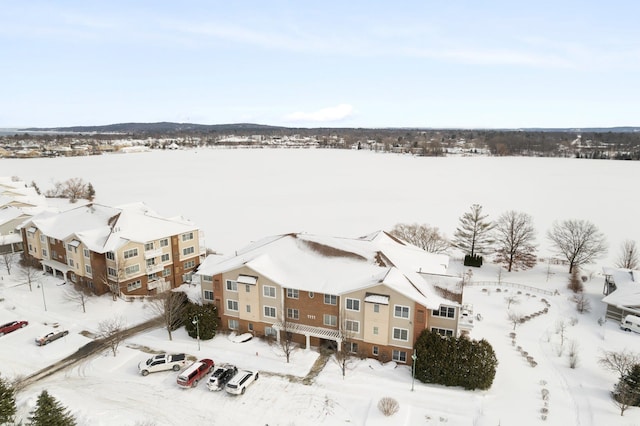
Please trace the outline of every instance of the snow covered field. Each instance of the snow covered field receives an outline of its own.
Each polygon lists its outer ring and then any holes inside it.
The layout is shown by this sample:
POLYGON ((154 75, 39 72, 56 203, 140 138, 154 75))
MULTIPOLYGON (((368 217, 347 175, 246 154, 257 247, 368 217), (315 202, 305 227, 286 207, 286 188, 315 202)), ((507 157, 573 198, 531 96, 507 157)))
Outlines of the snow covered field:
MULTIPOLYGON (((470 336, 486 339, 493 345, 500 363, 492 389, 472 392, 415 382, 413 392, 410 367, 355 359, 343 380, 338 365, 330 360, 311 385, 300 384, 319 355, 314 351, 296 351, 288 365, 279 349, 257 339, 237 344, 222 335, 199 345, 179 329, 170 343, 165 330, 154 330, 126 340, 115 358, 108 351, 26 388, 18 396, 19 412, 24 419, 42 389, 46 389, 71 409, 81 425, 175 425, 190 424, 287 425, 342 424, 365 425, 640 425, 640 408, 631 408, 622 418, 608 396, 617 376, 596 366, 600 350, 640 349, 640 335, 624 333, 613 322, 597 325, 605 310, 600 301, 603 280, 599 273, 606 260, 586 268, 586 292, 592 303, 592 313, 580 315, 569 298, 567 267, 541 264, 530 272, 502 273, 501 280, 559 292, 556 296, 505 286, 468 286, 464 296, 483 317, 470 336), (240 397, 208 391, 204 385, 186 391, 177 387, 174 372, 155 373, 142 378, 136 364, 149 356, 148 351, 183 351, 195 357, 235 363, 240 368, 259 369, 261 378, 240 397), (506 296, 515 294, 519 302, 510 308, 524 315, 544 309, 543 297, 550 303, 549 312, 516 327, 515 345, 509 335, 513 327, 507 318, 506 296), (375 406, 382 396, 391 396, 400 402, 400 411, 390 418, 383 417, 375 406), (569 369, 568 352, 573 341, 578 347, 578 368, 569 369), (542 389, 549 390, 547 421, 541 419, 542 389), (560 345, 559 323, 566 324, 564 345, 560 345), (538 365, 532 368, 520 352, 531 355, 538 365)), ((609 259, 615 258, 620 240, 640 240, 631 209, 617 208, 627 197, 626 184, 640 178, 640 163, 559 159, 509 158, 420 158, 350 151, 294 150, 201 150, 146 153, 83 158, 0 160, 0 175, 16 175, 45 189, 51 181, 80 176, 95 185, 98 201, 110 205, 142 200, 163 215, 183 214, 206 230, 207 246, 227 253, 263 236, 284 232, 301 231, 333 235, 358 236, 402 222, 427 222, 452 235, 460 215, 473 203, 481 203, 492 218, 509 208, 531 214, 539 231, 540 255, 546 256, 547 244, 542 234, 555 219, 590 219, 606 234, 611 245, 609 259), (471 188, 468 182, 483 182, 480 188, 471 188)), ((66 288, 56 278, 41 276, 43 288, 20 286, 17 271, 0 270, 0 322, 26 318, 31 325, 0 338, 0 373, 10 378, 31 373, 66 356, 90 339, 79 332, 96 332, 98 321, 119 314, 131 325, 146 320, 152 313, 142 302, 112 302, 109 296, 91 299, 86 312, 63 296, 66 288), (55 324, 70 330, 69 335, 44 347, 37 347, 33 340, 55 324), (42 288, 48 307, 44 311, 42 288)), ((490 263, 473 271, 472 281, 498 281, 498 268, 490 263)), ((462 265, 452 259, 451 274, 463 273, 462 265)))

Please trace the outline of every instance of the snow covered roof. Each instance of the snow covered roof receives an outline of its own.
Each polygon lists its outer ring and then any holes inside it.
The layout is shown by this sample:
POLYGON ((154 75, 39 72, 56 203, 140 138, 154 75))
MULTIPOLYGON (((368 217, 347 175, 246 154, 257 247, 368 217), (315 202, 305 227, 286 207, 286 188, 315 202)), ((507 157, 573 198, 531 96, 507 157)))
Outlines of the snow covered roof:
POLYGON ((622 268, 603 267, 603 273, 612 278, 616 286, 616 290, 612 292, 601 300, 605 303, 620 307, 633 307, 640 306, 640 271, 622 268))
POLYGON ((430 308, 436 308, 442 304, 457 304, 439 296, 418 272, 446 273, 447 256, 431 254, 395 239, 382 231, 364 237, 355 239, 312 235, 299 233, 270 236, 249 245, 230 257, 208 257, 200 266, 196 274, 210 276, 245 267, 284 287, 327 294, 339 295, 380 285, 389 287, 411 299, 430 308))
POLYGON ((20 217, 24 215, 21 209, 17 208, 18 207, 8 206, 10 207, 0 208, 0 225, 7 223, 20 217))
POLYGON ((59 213, 45 212, 32 218, 27 224, 33 224, 46 235, 63 241, 72 238, 78 239, 91 250, 99 253, 116 250, 129 241, 144 243, 158 239, 191 231, 198 230, 195 225, 187 221, 179 221, 163 218, 141 203, 130 204, 119 207, 113 207, 92 203, 59 213))

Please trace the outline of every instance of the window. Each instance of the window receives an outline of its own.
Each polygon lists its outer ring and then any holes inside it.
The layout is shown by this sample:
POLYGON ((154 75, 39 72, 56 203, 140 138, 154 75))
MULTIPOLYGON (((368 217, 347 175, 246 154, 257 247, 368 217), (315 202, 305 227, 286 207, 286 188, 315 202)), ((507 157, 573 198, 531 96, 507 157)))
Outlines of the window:
POLYGON ((192 254, 195 252, 195 248, 192 246, 190 246, 183 249, 183 255, 187 255, 192 254))
POLYGON ((203 290, 204 300, 211 301, 213 301, 214 300, 213 291, 207 290, 203 290))
POLYGON ((359 333, 359 321, 349 320, 345 320, 345 327, 346 331, 352 332, 355 333, 359 333))
POLYGON ((380 305, 378 304, 374 304, 373 309, 374 313, 379 313, 380 309, 380 305))
POLYGON ((251 305, 246 305, 246 312, 249 313, 251 312, 251 305))
POLYGON ((405 351, 393 350, 392 356, 392 360, 398 362, 406 362, 407 358, 407 354, 405 351))
POLYGON ((373 333, 374 335, 378 335, 379 333, 379 328, 376 326, 374 326, 373 329, 373 333))
POLYGON ((277 331, 274 328, 270 327, 265 327, 265 335, 268 336, 275 336, 277 335, 277 331))
POLYGON ((137 248, 132 248, 134 249, 126 250, 124 253, 124 259, 127 259, 138 256, 138 252, 137 248))
POLYGON ((264 306, 264 316, 267 317, 275 318, 276 316, 276 307, 264 306))
POLYGON ((193 239, 194 237, 194 236, 193 232, 190 232, 182 234, 182 241, 188 241, 193 239))
POLYGON ((237 282, 232 280, 226 280, 226 289, 229 291, 237 292, 237 282))
POLYGON ((393 331, 393 339, 395 340, 408 341, 408 329, 396 328, 394 326, 393 331))
POLYGON ((161 262, 166 262, 170 260, 170 255, 168 254, 162 254, 161 257, 161 262))
POLYGON ((184 269, 190 269, 196 266, 195 260, 189 260, 191 261, 184 262, 184 269))
MULTIPOLYGON (((44 257, 47 257, 48 255, 48 253, 46 249, 42 249, 42 253, 44 257)), ((29 245, 30 249, 30 251, 33 251, 31 247, 31 245, 29 245)))
POLYGON ((407 306, 398 305, 394 305, 394 316, 398 318, 409 318, 409 314, 410 308, 407 306))
POLYGON ((333 327, 337 326, 337 316, 333 315, 325 314, 323 316, 323 324, 329 326, 333 326, 333 327))
POLYGON ((202 281, 207 282, 211 282, 213 281, 213 277, 208 275, 202 275, 201 277, 202 281))
POLYGON ((308 292, 309 299, 310 298, 314 298, 314 292, 308 292))
POLYGON ((117 272, 114 268, 108 267, 107 270, 108 275, 110 276, 117 277, 117 272))
POLYGON ((432 326, 431 330, 436 332, 442 336, 448 337, 452 337, 453 335, 453 330, 449 329, 445 329, 433 327, 432 326))
POLYGON ((165 268, 163 271, 163 277, 166 277, 171 275, 171 268, 165 268))
POLYGON ((346 342, 346 347, 348 352, 351 353, 357 353, 358 351, 358 344, 354 342, 346 342))
POLYGON ((229 329, 234 330, 238 330, 239 328, 239 321, 234 319, 230 319, 228 323, 229 325, 229 329))
POLYGON ((299 291, 296 289, 292 289, 288 288, 287 291, 287 298, 299 299, 299 291))
POLYGON ((75 283, 77 282, 77 277, 75 273, 71 272, 70 271, 71 281, 75 283))
POLYGON ((297 309, 288 308, 287 311, 287 318, 292 319, 298 320, 299 318, 299 310, 297 309))
POLYGON ((456 308, 452 307, 441 306, 439 310, 433 310, 432 313, 433 316, 436 316, 448 318, 455 318, 455 309, 456 308))
POLYGON ((267 285, 263 286, 263 296, 266 297, 275 298, 276 296, 276 288, 272 286, 265 286, 267 285))
POLYGON ((254 327, 252 323, 248 323, 248 331, 252 332, 254 331, 254 327))
POLYGON ((83 248, 83 253, 84 257, 89 258, 90 256, 90 252, 87 248, 83 248))
POLYGON ((140 279, 135 281, 127 284, 127 291, 130 292, 141 288, 142 286, 140 279))
POLYGON ((128 275, 136 273, 140 271, 140 267, 139 264, 137 264, 135 265, 129 266, 125 268, 125 273, 128 275))
POLYGON ((245 290, 248 294, 251 290, 251 286, 249 284, 245 284, 245 290))
POLYGON ((72 267, 74 266, 74 260, 70 258, 69 260, 68 258, 68 265, 72 267))
POLYGON ((164 247, 168 246, 168 239, 164 239, 160 240, 160 247, 164 247))
POLYGON ((374 356, 378 356, 379 354, 379 347, 377 346, 373 346, 372 349, 372 353, 374 356))
POLYGON ((90 265, 85 265, 85 272, 90 275, 92 274, 92 269, 90 265))
POLYGON ((145 243, 145 251, 149 251, 154 249, 154 243, 152 242, 148 242, 150 243, 145 243))
POLYGON ((67 249, 68 251, 77 253, 77 247, 75 246, 70 245, 72 244, 68 244, 67 249))
POLYGON ((238 302, 239 301, 235 300, 227 299, 227 309, 231 311, 238 311, 238 306, 239 308, 238 302))
POLYGON ((45 238, 44 234, 41 234, 40 236, 40 240, 43 244, 45 242, 45 238))
POLYGON ((155 258, 150 258, 152 259, 147 259, 146 262, 147 267, 154 265, 155 265, 155 258))
POLYGON ((337 296, 328 294, 325 294, 324 297, 324 303, 330 305, 337 305, 337 296))
POLYGON ((113 261, 114 259, 115 261, 115 256, 113 252, 107 252, 106 254, 106 258, 113 261))
POLYGON ((360 311, 360 301, 359 299, 355 299, 347 298, 346 301, 346 308, 347 310, 356 311, 360 311))

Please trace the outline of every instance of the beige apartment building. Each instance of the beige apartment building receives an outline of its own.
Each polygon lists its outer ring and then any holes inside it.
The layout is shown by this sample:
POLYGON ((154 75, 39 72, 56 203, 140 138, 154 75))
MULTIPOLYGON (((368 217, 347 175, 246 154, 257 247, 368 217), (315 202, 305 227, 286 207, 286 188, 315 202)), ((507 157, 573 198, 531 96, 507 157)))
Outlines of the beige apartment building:
POLYGON ((307 348, 327 345, 338 348, 343 345, 351 353, 410 364, 413 345, 419 334, 426 329, 453 336, 458 335, 459 303, 440 296, 435 285, 446 275, 448 256, 429 253, 396 239, 385 232, 378 232, 361 238, 351 239, 299 234, 288 234, 265 238, 239 251, 232 257, 223 259, 217 256, 209 256, 195 273, 200 279, 204 302, 217 305, 222 328, 242 333, 250 332, 257 336, 272 336, 279 341, 288 332, 293 341, 307 348))
POLYGON ((190 281, 192 272, 196 269, 205 250, 202 232, 188 220, 161 217, 142 203, 113 207, 92 203, 58 213, 45 212, 31 218, 23 224, 21 228, 25 259, 38 264, 47 272, 88 288, 96 294, 112 293, 117 296, 140 296, 156 294, 190 281))

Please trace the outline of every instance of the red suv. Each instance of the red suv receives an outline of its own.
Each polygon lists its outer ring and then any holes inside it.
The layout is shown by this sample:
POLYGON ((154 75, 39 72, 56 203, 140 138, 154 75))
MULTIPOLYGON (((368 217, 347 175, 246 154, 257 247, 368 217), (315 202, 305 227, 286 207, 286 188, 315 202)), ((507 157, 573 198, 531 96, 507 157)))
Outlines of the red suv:
POLYGON ((19 328, 23 328, 27 326, 29 322, 25 321, 14 321, 1 325, 0 326, 0 336, 9 333, 18 329, 19 328))
POLYGON ((194 387, 198 384, 200 380, 206 376, 214 367, 214 362, 210 359, 202 359, 193 363, 178 375, 177 380, 177 384, 181 387, 185 388, 194 387))

